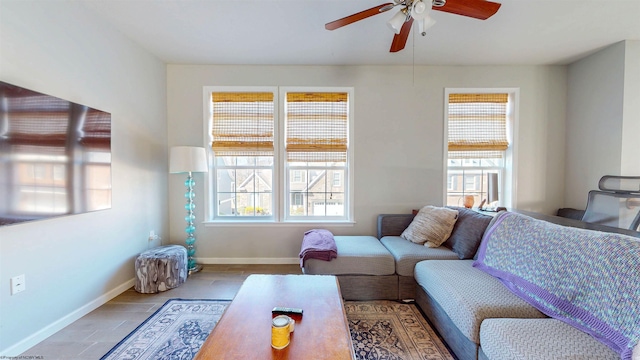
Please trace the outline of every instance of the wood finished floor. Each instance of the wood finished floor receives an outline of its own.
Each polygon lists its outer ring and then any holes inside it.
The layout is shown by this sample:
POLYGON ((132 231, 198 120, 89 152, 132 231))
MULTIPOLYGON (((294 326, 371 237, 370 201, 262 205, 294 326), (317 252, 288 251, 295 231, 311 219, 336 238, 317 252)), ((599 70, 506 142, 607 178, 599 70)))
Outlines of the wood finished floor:
POLYGON ((45 360, 92 360, 99 359, 168 300, 174 298, 197 299, 203 298, 232 300, 246 277, 252 274, 302 274, 299 265, 205 265, 202 271, 191 275, 186 282, 177 288, 155 294, 139 294, 132 288, 51 336, 22 354, 23 358, 37 358, 45 360))

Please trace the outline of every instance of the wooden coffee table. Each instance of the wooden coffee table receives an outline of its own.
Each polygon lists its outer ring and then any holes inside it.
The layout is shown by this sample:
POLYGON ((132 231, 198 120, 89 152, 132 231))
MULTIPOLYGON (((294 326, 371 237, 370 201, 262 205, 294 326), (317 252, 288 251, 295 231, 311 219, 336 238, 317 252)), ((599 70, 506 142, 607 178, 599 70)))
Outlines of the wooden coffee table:
POLYGON ((338 282, 336 276, 314 275, 251 275, 246 280, 196 356, 195 360, 214 359, 333 359, 355 359, 354 351, 338 282), (304 312, 302 316, 291 316, 296 321, 289 345, 285 349, 278 350, 271 348, 271 335, 272 309, 276 306, 302 308, 304 312))

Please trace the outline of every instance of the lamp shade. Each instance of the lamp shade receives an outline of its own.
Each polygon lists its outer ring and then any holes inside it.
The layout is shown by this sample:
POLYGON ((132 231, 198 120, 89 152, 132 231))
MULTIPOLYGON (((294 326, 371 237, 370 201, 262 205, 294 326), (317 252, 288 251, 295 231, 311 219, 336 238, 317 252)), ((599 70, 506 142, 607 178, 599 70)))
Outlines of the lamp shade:
POLYGON ((425 4, 422 0, 414 1, 411 10, 411 16, 417 21, 418 25, 419 33, 424 36, 426 35, 426 30, 435 24, 437 22, 432 18, 430 16, 431 8, 425 4))
POLYGON ((411 16, 416 20, 421 20, 427 16, 428 16, 428 11, 426 4, 421 0, 417 1, 414 1, 412 5, 411 12, 411 16))
POLYGON ((406 14, 401 10, 400 9, 387 23, 387 24, 391 30, 392 29, 396 34, 399 34, 403 25, 406 22, 407 18, 406 14))
POLYGON ((429 16, 426 16, 425 18, 418 21, 418 23, 419 33, 423 36, 427 35, 426 34, 426 30, 433 26, 436 22, 434 19, 429 16))
POLYGON ((204 172, 208 172, 208 165, 206 159, 205 149, 201 147, 179 146, 170 148, 170 173, 204 172))

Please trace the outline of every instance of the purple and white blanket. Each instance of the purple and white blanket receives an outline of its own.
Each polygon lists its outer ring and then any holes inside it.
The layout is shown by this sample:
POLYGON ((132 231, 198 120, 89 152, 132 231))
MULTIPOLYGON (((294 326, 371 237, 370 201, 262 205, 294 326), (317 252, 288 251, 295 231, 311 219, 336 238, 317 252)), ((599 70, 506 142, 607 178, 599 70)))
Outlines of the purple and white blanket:
POLYGON ((300 255, 300 266, 303 267, 305 259, 317 259, 329 261, 337 257, 337 247, 333 235, 330 231, 323 229, 313 229, 308 231, 304 234, 300 255))
POLYGON ((549 316, 563 321, 588 333, 620 354, 622 359, 628 360, 639 353, 640 327, 640 240, 630 236, 566 227, 535 219, 519 214, 506 212, 499 215, 494 224, 485 234, 474 266, 500 279, 511 291, 549 316))

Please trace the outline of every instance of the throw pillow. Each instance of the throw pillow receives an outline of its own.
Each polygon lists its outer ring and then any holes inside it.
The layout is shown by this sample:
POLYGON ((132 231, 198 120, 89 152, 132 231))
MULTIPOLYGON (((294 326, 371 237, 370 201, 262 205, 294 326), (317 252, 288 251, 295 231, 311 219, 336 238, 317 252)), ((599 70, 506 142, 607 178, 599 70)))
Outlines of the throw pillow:
POLYGON ((401 237, 418 244, 424 244, 429 247, 439 247, 450 235, 458 216, 457 210, 442 207, 426 206, 421 209, 407 228, 402 232, 401 237))
MULTIPOLYGON (((485 233, 491 229, 494 225, 500 214, 507 210, 503 210, 496 213, 495 214, 490 221, 487 227, 486 228, 485 233)), ((475 260, 477 260, 478 256, 477 250, 473 258, 475 260)), ((484 238, 484 233, 483 236, 484 238)))
POLYGON ((476 211, 461 207, 447 207, 458 211, 458 218, 455 224, 450 237, 445 242, 443 245, 449 248, 457 254, 460 259, 472 259, 477 251, 486 229, 494 216, 479 213, 476 211))

